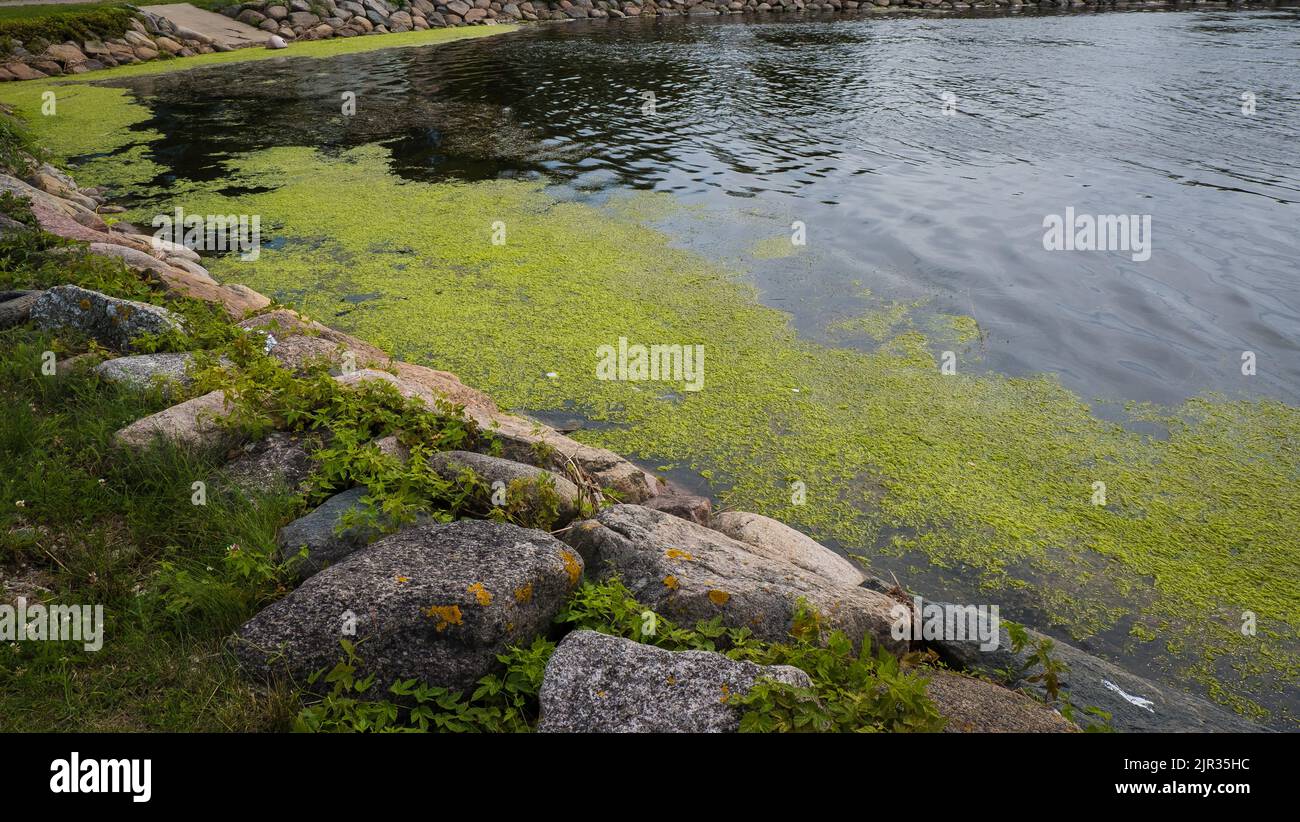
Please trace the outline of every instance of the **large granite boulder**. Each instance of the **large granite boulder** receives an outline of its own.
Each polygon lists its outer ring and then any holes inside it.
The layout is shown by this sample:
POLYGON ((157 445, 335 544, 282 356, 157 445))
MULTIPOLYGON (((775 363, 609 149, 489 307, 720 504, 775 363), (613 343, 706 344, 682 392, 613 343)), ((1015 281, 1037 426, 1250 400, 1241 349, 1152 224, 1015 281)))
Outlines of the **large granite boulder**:
POLYGON ((465 689, 498 667, 497 655, 549 632, 553 619, 584 573, 581 559, 563 543, 540 531, 484 521, 464 520, 452 523, 415 525, 379 540, 308 579, 292 593, 263 610, 240 628, 233 647, 246 672, 265 678, 287 673, 301 684, 315 671, 332 667, 341 657, 340 639, 355 641, 363 661, 358 675, 376 674, 377 684, 369 694, 384 699, 393 680, 414 678, 431 685, 465 689))
POLYGON ((687 625, 718 616, 729 627, 747 627, 760 639, 776 642, 788 641, 799 599, 803 599, 823 616, 828 627, 842 630, 856 646, 865 638, 898 654, 907 649, 907 642, 893 638, 895 619, 910 620, 910 610, 900 610, 889 596, 863 588, 838 583, 786 561, 754 552, 749 545, 670 514, 634 505, 616 505, 605 509, 595 518, 572 525, 564 538, 582 554, 589 573, 598 580, 618 576, 645 606, 687 625))
POLYGON ((183 324, 179 317, 166 309, 155 305, 117 298, 71 285, 55 286, 43 292, 31 307, 30 318, 38 327, 53 330, 69 328, 82 332, 111 348, 128 351, 141 337, 183 331, 183 324))
POLYGON ((758 679, 769 679, 805 688, 812 685, 807 673, 789 666, 763 666, 704 651, 675 652, 591 631, 581 630, 570 633, 559 645, 547 665, 540 693, 540 732, 735 732, 742 716, 735 700, 746 695, 758 679))
POLYGON ((810 572, 844 585, 861 585, 866 576, 848 560, 787 525, 778 521, 758 514, 736 511, 729 511, 716 515, 711 522, 712 528, 748 545, 754 553, 787 561, 810 572))

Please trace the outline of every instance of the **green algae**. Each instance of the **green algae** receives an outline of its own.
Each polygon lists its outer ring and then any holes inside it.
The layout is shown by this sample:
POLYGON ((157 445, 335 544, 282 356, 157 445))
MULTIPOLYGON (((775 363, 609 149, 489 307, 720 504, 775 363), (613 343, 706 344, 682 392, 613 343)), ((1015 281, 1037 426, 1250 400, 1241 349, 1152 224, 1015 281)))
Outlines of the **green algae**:
MULTIPOLYGON (((1082 400, 1048 376, 1013 379, 994 374, 940 374, 934 340, 908 327, 872 353, 817 345, 798 337, 785 314, 762 306, 739 273, 672 246, 668 236, 644 226, 640 211, 556 201, 542 182, 414 183, 391 175, 387 150, 371 145, 329 157, 307 148, 270 148, 231 160, 220 185, 271 188, 225 197, 211 184, 183 186, 127 217, 146 225, 154 210, 260 214, 265 239, 282 240, 251 263, 232 257, 213 261, 212 273, 298 305, 317 319, 391 346, 399 356, 456 372, 509 408, 571 408, 618 425, 577 434, 588 442, 696 471, 714 482, 727 506, 761 511, 853 548, 924 555, 938 567, 973 569, 987 588, 1031 590, 1049 615, 1079 637, 1110 629, 1139 606, 1133 637, 1203 683, 1214 698, 1252 712, 1263 680, 1284 688, 1296 682, 1300 597, 1294 582, 1300 569, 1300 410, 1274 401, 1198 397, 1175 409, 1134 408, 1133 418, 1158 423, 1168 436, 1152 438, 1097 418, 1082 400), (705 390, 682 393, 680 385, 597 381, 596 350, 623 337, 644 344, 703 344, 707 350, 705 390), (791 483, 799 481, 808 489, 803 505, 791 502, 791 483), (1255 637, 1240 631, 1246 611, 1259 620, 1255 637), (355 305, 340 299, 356 292, 380 296, 355 305), (505 223, 507 242, 493 244, 495 223, 505 223), (1098 481, 1106 484, 1104 505, 1094 498, 1098 481)), ((979 338, 973 317, 948 322, 958 341, 979 338)), ((105 106, 134 106, 123 97, 105 106)))

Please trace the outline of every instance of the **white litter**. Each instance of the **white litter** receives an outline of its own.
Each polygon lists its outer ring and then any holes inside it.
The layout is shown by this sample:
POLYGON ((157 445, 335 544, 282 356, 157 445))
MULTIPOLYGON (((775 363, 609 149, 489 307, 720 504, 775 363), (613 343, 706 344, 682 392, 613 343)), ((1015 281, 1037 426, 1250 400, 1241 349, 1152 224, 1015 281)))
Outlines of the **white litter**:
POLYGON ((1117 693, 1124 699, 1132 704, 1145 709, 1155 714, 1152 700, 1128 694, 1116 685, 1107 680, 1102 680, 1102 684, 1107 688, 1117 693))

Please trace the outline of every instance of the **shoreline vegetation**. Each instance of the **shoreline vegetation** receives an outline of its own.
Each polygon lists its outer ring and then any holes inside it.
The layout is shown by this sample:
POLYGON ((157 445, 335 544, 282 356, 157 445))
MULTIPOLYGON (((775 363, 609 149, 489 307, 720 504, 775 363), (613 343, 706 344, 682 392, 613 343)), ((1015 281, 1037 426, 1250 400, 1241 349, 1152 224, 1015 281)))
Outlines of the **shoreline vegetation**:
MULTIPOLYGON (((1011 729, 998 721, 1045 731, 1067 713, 1079 726, 1118 730, 1244 728, 1251 726, 1191 696, 1158 686, 1014 625, 996 662, 941 641, 891 648, 878 618, 847 622, 816 604, 848 595, 816 572, 782 603, 756 605, 741 576, 717 581, 718 564, 734 562, 747 543, 717 535, 697 511, 708 502, 672 493, 599 446, 692 462, 699 435, 670 434, 640 407, 659 448, 617 430, 581 443, 509 418, 453 376, 396 360, 393 355, 448 349, 362 321, 361 338, 389 340, 385 349, 301 318, 235 280, 275 293, 322 290, 310 272, 355 259, 351 218, 327 207, 304 214, 302 202, 339 203, 338 208, 372 213, 351 195, 435 215, 473 212, 487 200, 512 214, 543 214, 553 225, 524 240, 522 259, 545 260, 544 248, 593 215, 577 207, 549 202, 539 184, 397 186, 370 147, 323 159, 309 150, 277 149, 230 162, 231 178, 276 180, 273 192, 221 199, 206 190, 176 192, 194 198, 188 212, 264 214, 286 236, 336 236, 340 248, 315 256, 299 246, 270 252, 255 267, 192 258, 177 247, 161 253, 144 238, 115 230, 95 213, 105 205, 107 191, 82 188, 51 165, 31 164, 21 126, 5 117, 6 222, 2 289, 78 296, 60 324, 3 331, 7 414, 14 462, 1 500, 14 499, 6 514, 7 559, 46 597, 98 597, 110 605, 105 656, 79 666, 61 644, 25 643, 0 663, 0 681, 32 729, 79 727, 86 717, 37 695, 92 687, 75 703, 98 728, 531 730, 545 704, 547 662, 558 656, 568 666, 593 655, 558 654, 568 640, 624 661, 636 648, 594 645, 581 628, 671 650, 721 651, 731 662, 795 666, 814 678, 709 672, 749 684, 716 720, 728 729, 1011 729), (284 626, 337 601, 363 563, 338 561, 302 581, 304 556, 287 553, 279 529, 362 487, 366 499, 320 536, 329 547, 355 530, 385 535, 367 549, 386 562, 412 563, 412 539, 440 546, 457 516, 492 527, 491 533, 466 530, 480 545, 530 545, 527 573, 517 567, 466 568, 458 591, 435 587, 439 599, 421 613, 433 625, 429 653, 441 653, 440 636, 470 633, 479 656, 455 685, 411 681, 377 702, 373 673, 394 670, 383 643, 286 634, 284 626), (78 299, 97 307, 124 299, 165 307, 185 333, 151 333, 113 349, 76 318, 78 299), (265 485, 265 473, 249 498, 215 493, 208 505, 190 502, 194 476, 221 477, 234 455, 313 467, 292 483, 265 485), (337 661, 322 680, 304 676, 306 666, 288 679, 266 659, 240 651, 239 669, 226 638, 236 630, 288 644, 318 663, 324 645, 337 661), (441 453, 478 451, 514 465, 503 505, 487 504, 482 475, 436 470, 441 453), (709 579, 692 577, 692 548, 669 548, 650 567, 623 543, 632 532, 693 547, 711 558, 709 579), (514 622, 475 618, 506 592, 539 634, 513 637, 514 622), (173 435, 152 449, 149 435, 124 452, 122 433, 142 419, 173 435), (729 623, 727 607, 753 608, 747 621, 782 625, 780 636, 729 623), (38 369, 44 351, 54 351, 65 375, 52 381, 38 369), (630 587, 623 574, 656 572, 655 585, 630 587), (144 373, 133 390, 109 372, 144 373), (375 368, 341 369, 349 352, 375 368), (128 363, 119 354, 181 357, 128 363), (1040 703, 988 681, 1027 688, 1040 703), (1154 699, 1154 712, 1118 694, 1154 699), (628 504, 663 498, 664 511, 628 504), (91 242, 89 252, 69 250, 65 240, 91 242), (943 673, 935 664, 990 679, 943 673)), ((1276 403, 1191 404, 1181 417, 1160 416, 1173 433, 1171 445, 1144 444, 1136 459, 1124 449, 1138 443, 1110 429, 1103 433, 1076 400, 1049 382, 968 378, 935 382, 915 337, 894 336, 893 350, 862 359, 858 354, 815 351, 792 340, 777 312, 745 307, 758 339, 746 342, 718 316, 679 306, 688 328, 693 321, 733 342, 747 362, 773 364, 748 350, 770 349, 770 333, 781 359, 822 360, 835 374, 877 370, 876 379, 850 387, 865 397, 910 386, 915 402, 965 414, 1034 399, 1042 416, 1008 414, 967 432, 977 443, 1027 422, 1052 451, 1064 433, 1095 447, 1087 458, 1120 464, 1127 483, 1139 489, 1152 475, 1168 475, 1160 494, 1179 500, 1207 469, 1206 452, 1227 470, 1198 501, 1284 488, 1296 412, 1276 403), (1264 455, 1263 466, 1233 452, 1264 455)), ((60 117, 41 119, 35 83, 2 88, 60 162, 92 153, 108 154, 76 169, 115 194, 147 190, 160 169, 143 155, 151 134, 126 131, 145 111, 120 88, 80 85, 59 87, 60 117)), ((644 279, 672 282, 699 274, 699 263, 660 250, 662 238, 631 223, 615 225, 592 242, 610 244, 604 252, 583 245, 591 270, 607 266, 617 288, 644 279)), ((856 465, 877 464, 897 499, 886 511, 897 523, 929 499, 946 500, 935 480, 915 473, 969 461, 954 451, 941 464, 908 465, 919 430, 841 459, 856 465)), ((1154 551, 1149 538, 1133 528, 1159 528, 1185 519, 1143 504, 1140 490, 1108 512, 1050 504, 1050 522, 1065 517, 1097 524, 1108 514, 1142 513, 1120 532, 1154 555, 1161 569, 1185 567, 1185 552, 1154 551)), ((432 266, 475 265, 488 277, 501 276, 471 240, 434 233, 416 247, 432 266)), ((520 366, 437 362, 450 365, 507 407, 531 407, 499 383, 516 379, 520 366)), ((987 465, 993 472, 951 490, 991 502, 1016 485, 1007 480, 1028 466, 987 465)), ((862 615, 911 594, 879 579, 852 589, 862 615)), ((1285 637, 1285 591, 1252 589, 1264 611, 1264 636, 1285 637)), ((807 511, 765 509, 817 533, 831 517, 852 517, 838 500, 807 511)), ((629 397, 595 399, 561 379, 548 393, 590 402, 595 419, 627 406, 629 397)), ((1026 533, 1049 522, 1032 514, 1017 529, 1026 546, 1073 543, 1071 531, 1026 533)), ((739 503, 785 496, 784 484, 748 489, 731 468, 726 477, 739 503)), ((737 284, 707 271, 703 305, 734 303, 737 284)), ((798 444, 822 455, 848 446, 835 426, 798 444)), ((990 527, 1005 529, 1024 510, 977 517, 961 543, 990 527)), ((912 520, 949 526, 979 509, 943 507, 912 520)), ((1294 657, 1281 646, 1263 646, 1282 678, 1294 677, 1294 657)), ((1260 534, 1247 542, 1286 563, 1282 537, 1260 534)), ((751 452, 706 450, 721 465, 758 464, 751 452)), ((877 434, 899 409, 883 405, 867 419, 877 434)), ((1059 498, 1059 485, 1020 490, 1028 499, 1059 498)), ((749 408, 757 397, 723 391, 722 404, 749 408)), ((356 282, 393 275, 366 263, 354 274, 356 282)), ((804 393, 823 394, 826 384, 816 372, 803 378, 804 393)), ((1212 512, 1218 528, 1241 529, 1231 510, 1212 512)), ((366 579, 371 587, 415 578, 399 572, 366 579)), ((1094 472, 1071 457, 1069 486, 1094 472)), ((593 674, 568 667, 553 678, 571 684, 593 674)), ((641 299, 610 302, 626 322, 641 299)), ((1210 686, 1214 695, 1244 711, 1251 703, 1210 686)), ((1188 601, 1207 604, 1223 591, 1223 581, 1188 601)), ((463 326, 472 331, 491 316, 472 310, 463 326)), ((507 305, 492 323, 527 320, 507 305)), ((1154 556, 1112 553, 1142 567, 1154 556)), ((735 433, 714 428, 721 445, 730 447, 735 433)), ((645 658, 645 671, 675 661, 645 658)))

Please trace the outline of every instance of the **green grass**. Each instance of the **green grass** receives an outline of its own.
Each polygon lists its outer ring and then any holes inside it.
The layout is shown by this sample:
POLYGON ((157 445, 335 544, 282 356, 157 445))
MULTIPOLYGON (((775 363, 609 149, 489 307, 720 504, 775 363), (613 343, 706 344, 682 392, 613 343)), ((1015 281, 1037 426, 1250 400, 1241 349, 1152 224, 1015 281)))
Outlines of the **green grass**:
POLYGON ((0 7, 0 24, 17 20, 31 20, 48 18, 54 16, 77 14, 87 12, 100 11, 127 4, 125 0, 105 0, 101 2, 72 3, 64 4, 43 4, 0 7))
POLYGON ((36 53, 44 45, 71 40, 81 42, 90 39, 121 36, 126 30, 133 13, 129 9, 114 3, 10 7, 0 8, 0 53, 11 53, 13 41, 21 41, 29 52, 36 53))

